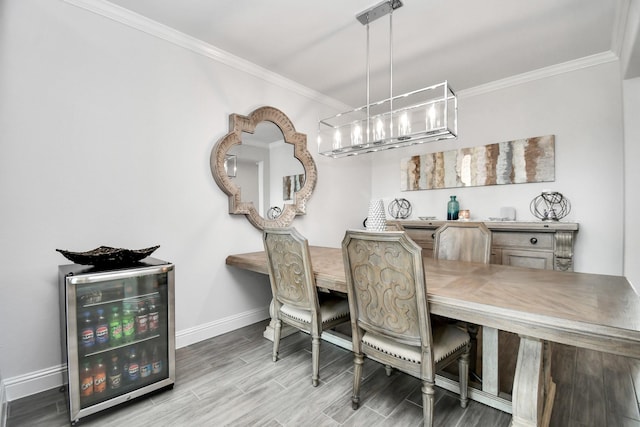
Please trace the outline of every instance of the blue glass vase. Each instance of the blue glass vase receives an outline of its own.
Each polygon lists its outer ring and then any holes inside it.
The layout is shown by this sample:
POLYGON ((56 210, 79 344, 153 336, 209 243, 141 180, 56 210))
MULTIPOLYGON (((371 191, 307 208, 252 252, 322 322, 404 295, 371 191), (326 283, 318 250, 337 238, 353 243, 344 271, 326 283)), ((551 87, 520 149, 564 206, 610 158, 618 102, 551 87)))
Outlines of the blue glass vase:
POLYGON ((447 220, 458 220, 459 212, 459 203, 456 199, 456 196, 450 196, 450 201, 448 202, 447 209, 447 220))

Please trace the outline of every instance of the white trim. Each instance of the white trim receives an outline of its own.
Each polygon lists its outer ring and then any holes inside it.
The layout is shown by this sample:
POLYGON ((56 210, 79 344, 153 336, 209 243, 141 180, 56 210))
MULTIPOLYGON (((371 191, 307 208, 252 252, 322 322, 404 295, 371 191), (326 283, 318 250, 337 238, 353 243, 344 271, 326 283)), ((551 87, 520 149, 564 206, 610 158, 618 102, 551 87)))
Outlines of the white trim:
MULTIPOLYGON (((509 414, 512 414, 512 402, 504 396, 496 396, 481 390, 472 387, 468 387, 468 395, 469 399, 476 401, 509 414)), ((436 386, 443 388, 452 392, 459 395, 460 391, 459 383, 454 380, 438 374, 436 374, 436 386)))
POLYGON ((334 330, 327 330, 323 331, 321 336, 322 340, 326 341, 353 352, 353 346, 351 337, 334 330))
POLYGON ((5 427, 7 419, 7 400, 5 384, 0 372, 0 426, 5 427))
POLYGON ((269 83, 273 84, 330 107, 342 111, 351 108, 345 104, 253 63, 165 25, 145 17, 127 9, 104 0, 63 0, 64 2, 100 15, 127 26, 133 28, 224 64, 257 77, 269 83))
POLYGON ((619 55, 621 59, 621 74, 623 79, 634 78, 632 77, 637 76, 639 59, 637 52, 633 49, 637 49, 636 44, 640 43, 639 39, 640 33, 640 1, 633 1, 626 10, 624 17, 624 25, 622 25, 620 38, 619 55))
POLYGON ((62 386, 63 382, 63 377, 66 371, 66 364, 62 364, 10 378, 5 380, 7 399, 10 402, 17 399, 62 386))
POLYGON ((629 13, 630 4, 630 0, 618 0, 615 6, 614 23, 612 31, 612 41, 611 50, 619 57, 621 57, 625 36, 627 24, 627 17, 629 13))
POLYGON ((618 60, 617 55, 611 51, 607 51, 570 61, 535 70, 488 83, 471 88, 457 91, 458 98, 470 97, 480 95, 518 85, 582 69, 607 63, 618 60))
MULTIPOLYGON (((269 318, 268 306, 238 314, 176 333, 176 348, 180 348, 250 325, 269 318)), ((62 386, 63 379, 66 374, 66 363, 48 368, 3 380, 2 387, 6 389, 6 400, 10 402, 14 400, 35 394, 62 386)))
MULTIPOLYGON (((158 22, 152 20, 127 9, 104 0, 63 0, 64 2, 97 14, 164 40, 262 79, 267 82, 292 91, 310 99, 341 111, 348 111, 351 107, 345 104, 253 63, 158 22)), ((614 51, 609 51, 546 67, 456 92, 459 98, 474 96, 549 77, 617 60, 616 50, 620 48, 620 26, 624 27, 624 23, 619 23, 615 28, 612 42, 614 51)), ((619 0, 624 3, 618 7, 616 13, 616 21, 620 22, 625 0, 619 0)))
POLYGON ((241 328, 261 321, 269 318, 269 307, 265 307, 237 314, 221 319, 181 331, 176 334, 176 348, 180 348, 241 328))

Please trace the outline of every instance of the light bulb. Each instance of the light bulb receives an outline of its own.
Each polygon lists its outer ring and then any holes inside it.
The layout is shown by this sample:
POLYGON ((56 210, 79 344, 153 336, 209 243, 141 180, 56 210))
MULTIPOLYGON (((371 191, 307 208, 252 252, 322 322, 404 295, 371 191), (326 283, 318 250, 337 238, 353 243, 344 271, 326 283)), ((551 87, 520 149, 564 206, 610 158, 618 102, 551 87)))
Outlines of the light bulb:
POLYGON ((411 132, 411 128, 407 112, 405 111, 401 116, 399 120, 398 127, 398 132, 399 136, 403 136, 408 134, 411 132))
POLYGON ((385 137, 384 123, 383 123, 382 119, 378 118, 376 122, 374 134, 374 139, 377 141, 383 140, 385 137))
POLYGON ((427 121, 426 126, 428 130, 433 129, 434 129, 436 122, 435 124, 436 116, 435 106, 433 103, 428 110, 427 113, 427 121))
POLYGON ((356 123, 352 126, 351 137, 351 144, 354 145, 358 145, 362 144, 362 129, 360 125, 356 123))
POLYGON ((333 141, 333 148, 334 150, 342 148, 341 135, 340 131, 337 129, 335 130, 333 141))

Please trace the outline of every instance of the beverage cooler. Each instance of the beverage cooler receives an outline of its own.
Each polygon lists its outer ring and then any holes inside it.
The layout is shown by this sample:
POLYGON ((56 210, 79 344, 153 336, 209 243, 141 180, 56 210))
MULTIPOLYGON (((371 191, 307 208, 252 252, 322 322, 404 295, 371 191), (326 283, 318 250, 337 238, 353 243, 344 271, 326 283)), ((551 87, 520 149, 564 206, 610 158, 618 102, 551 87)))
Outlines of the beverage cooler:
POLYGON ((63 363, 67 364, 67 371, 64 377, 70 418, 72 425, 87 416, 154 391, 173 387, 175 380, 174 267, 171 263, 148 257, 131 267, 102 268, 72 264, 59 267, 60 302, 63 363))

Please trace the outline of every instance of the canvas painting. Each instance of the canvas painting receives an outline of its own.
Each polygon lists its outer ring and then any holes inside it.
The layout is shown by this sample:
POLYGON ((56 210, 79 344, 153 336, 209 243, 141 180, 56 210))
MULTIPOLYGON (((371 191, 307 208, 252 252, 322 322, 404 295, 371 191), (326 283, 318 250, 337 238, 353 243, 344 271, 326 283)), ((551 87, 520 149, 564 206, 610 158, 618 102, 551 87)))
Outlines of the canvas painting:
POLYGON ((401 160, 401 191, 408 191, 462 187, 555 181, 555 135, 546 136, 536 137, 461 149, 413 156, 401 160))
POLYGON ((304 184, 304 174, 299 174, 297 175, 283 176, 283 200, 288 201, 293 200, 294 194, 301 189, 304 184))

